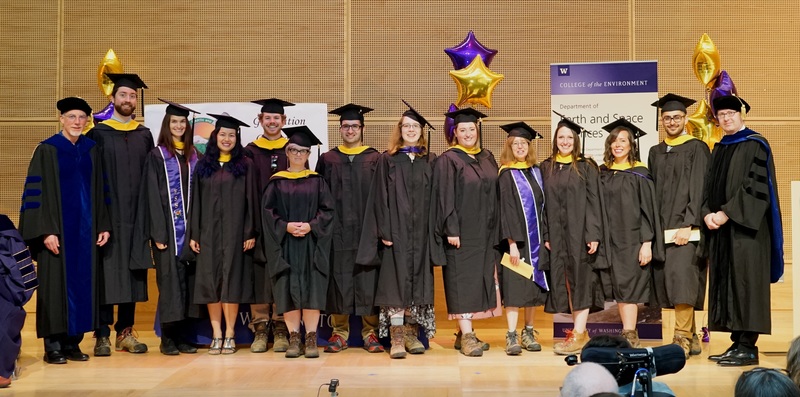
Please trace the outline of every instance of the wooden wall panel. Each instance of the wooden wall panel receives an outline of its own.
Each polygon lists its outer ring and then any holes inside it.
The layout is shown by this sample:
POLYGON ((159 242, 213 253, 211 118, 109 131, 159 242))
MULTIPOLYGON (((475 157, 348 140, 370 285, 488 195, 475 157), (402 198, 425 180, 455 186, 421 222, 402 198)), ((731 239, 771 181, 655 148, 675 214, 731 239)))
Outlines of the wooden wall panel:
POLYGON ((56 114, 54 104, 57 99, 58 49, 58 2, 54 0, 38 1, 3 1, 0 5, 0 121, 23 118, 50 117, 56 114))
POLYGON ((0 124, 0 214, 6 214, 15 224, 18 222, 25 177, 27 173, 27 168, 36 145, 57 131, 57 122, 48 125, 0 124))

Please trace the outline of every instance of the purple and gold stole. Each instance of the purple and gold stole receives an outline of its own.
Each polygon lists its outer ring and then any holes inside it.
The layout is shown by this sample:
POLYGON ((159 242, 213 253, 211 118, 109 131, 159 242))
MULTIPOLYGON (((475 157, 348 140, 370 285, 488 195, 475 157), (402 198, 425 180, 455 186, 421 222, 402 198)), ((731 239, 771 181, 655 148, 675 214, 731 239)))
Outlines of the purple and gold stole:
POLYGON ((180 256, 183 248, 186 231, 186 214, 188 210, 184 204, 183 195, 186 194, 187 198, 186 203, 190 202, 190 196, 192 179, 191 176, 194 170, 197 160, 197 156, 194 152, 188 162, 189 170, 188 181, 188 191, 183 193, 181 168, 180 163, 177 157, 170 154, 166 147, 159 146, 160 152, 164 160, 166 180, 167 180, 172 223, 174 232, 176 256, 180 256))
MULTIPOLYGON (((528 249, 530 257, 530 262, 533 268, 532 281, 545 290, 549 291, 549 287, 547 283, 544 271, 540 270, 538 265, 541 240, 541 235, 537 211, 537 204, 532 187, 524 174, 524 170, 516 169, 510 169, 516 186, 523 212, 528 238, 528 249)), ((538 168, 532 167, 530 170, 534 178, 541 188, 543 187, 541 173, 538 168)))

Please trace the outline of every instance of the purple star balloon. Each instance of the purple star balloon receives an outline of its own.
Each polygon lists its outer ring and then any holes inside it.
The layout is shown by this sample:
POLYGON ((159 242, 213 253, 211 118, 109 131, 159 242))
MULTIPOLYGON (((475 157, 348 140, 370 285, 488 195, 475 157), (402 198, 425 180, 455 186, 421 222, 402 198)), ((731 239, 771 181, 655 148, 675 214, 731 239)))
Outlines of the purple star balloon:
POLYGON ((738 95, 737 90, 732 80, 727 72, 723 70, 718 77, 710 94, 710 102, 713 114, 716 115, 716 110, 713 105, 714 100, 718 98, 723 96, 727 96, 733 94, 738 95))
POLYGON ((476 38, 473 31, 469 31, 467 36, 461 44, 451 48, 445 48, 444 50, 451 59, 455 69, 456 70, 462 69, 468 66, 476 56, 480 56, 487 67, 489 66, 498 51, 490 49, 481 44, 476 38))
MULTIPOLYGON (((449 145, 453 141, 454 137, 454 132, 455 126, 454 119, 446 116, 444 124, 444 131, 446 140, 449 145)), ((456 111, 459 109, 456 105, 451 103, 447 113, 456 111)))

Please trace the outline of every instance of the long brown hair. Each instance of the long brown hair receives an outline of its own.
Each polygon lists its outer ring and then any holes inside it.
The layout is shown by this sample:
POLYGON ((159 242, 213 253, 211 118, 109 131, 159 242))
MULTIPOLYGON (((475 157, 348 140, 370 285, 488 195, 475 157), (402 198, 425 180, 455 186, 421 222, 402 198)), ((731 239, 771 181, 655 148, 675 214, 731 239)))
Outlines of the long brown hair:
MULTIPOLYGON (((517 137, 513 137, 509 136, 506 140, 501 153, 500 160, 500 164, 507 166, 517 161, 514 155, 512 146, 513 142, 517 137)), ((536 151, 534 145, 531 145, 532 141, 522 138, 529 144, 528 151, 525 160, 526 163, 529 167, 535 165, 537 161, 536 151)))
MULTIPOLYGON (((408 116, 401 116, 399 120, 393 128, 389 139, 387 151, 389 155, 394 155, 398 150, 404 146, 404 143, 401 130, 403 122, 403 118, 408 116)), ((424 148, 424 150, 416 156, 423 156, 428 154, 427 142, 425 132, 425 125, 422 125, 422 129, 420 131, 420 137, 415 146, 424 148)))
POLYGON ((573 147, 570 154, 572 157, 571 169, 581 178, 583 177, 577 164, 578 161, 581 156, 580 147, 581 149, 581 142, 579 132, 571 128, 569 124, 561 122, 559 122, 556 127, 553 134, 551 157, 551 162, 549 171, 551 175, 555 168, 556 156, 560 153, 557 142, 558 136, 558 131, 563 127, 572 133, 573 141, 573 147))
POLYGON ((193 134, 190 122, 186 117, 174 115, 166 114, 163 119, 157 143, 157 145, 165 147, 172 156, 176 156, 177 154, 170 128, 170 123, 171 117, 182 118, 186 119, 186 129, 182 138, 184 145, 183 153, 187 162, 188 162, 191 156, 195 151, 193 144, 193 134))
POLYGON ((620 126, 613 129, 609 134, 605 141, 604 162, 607 167, 611 167, 615 160, 611 150, 611 145, 617 138, 622 131, 628 132, 627 133, 631 148, 627 157, 628 162, 633 168, 638 160, 638 146, 632 132, 627 128, 623 126, 620 126))

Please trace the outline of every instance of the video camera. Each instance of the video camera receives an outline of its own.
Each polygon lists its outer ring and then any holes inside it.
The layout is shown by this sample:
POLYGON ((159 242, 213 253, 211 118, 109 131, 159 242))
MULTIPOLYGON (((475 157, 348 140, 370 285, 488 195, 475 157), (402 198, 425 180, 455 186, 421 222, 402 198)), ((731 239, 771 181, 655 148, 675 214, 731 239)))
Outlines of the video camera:
MULTIPOLYGON (((684 367, 686 361, 683 349, 679 345, 672 344, 653 348, 641 348, 635 349, 629 348, 592 347, 582 350, 580 358, 580 362, 592 362, 602 365, 616 378, 618 385, 622 386, 633 382, 639 369, 645 369, 652 377, 676 373, 684 367)), ((565 357, 566 363, 571 366, 578 364, 578 358, 575 354, 565 357)), ((639 378, 645 375, 639 372, 639 378)))

